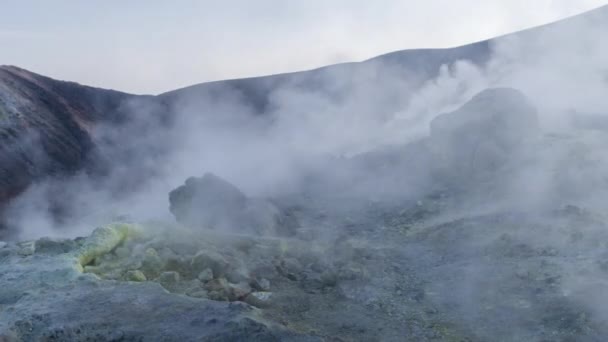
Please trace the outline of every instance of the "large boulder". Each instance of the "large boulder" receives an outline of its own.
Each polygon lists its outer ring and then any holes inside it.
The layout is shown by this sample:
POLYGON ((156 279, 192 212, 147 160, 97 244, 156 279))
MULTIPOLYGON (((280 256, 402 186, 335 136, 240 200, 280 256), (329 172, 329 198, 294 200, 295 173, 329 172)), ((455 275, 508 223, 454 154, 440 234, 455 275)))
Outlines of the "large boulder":
POLYGON ((450 181, 455 181, 461 183, 493 175, 515 157, 521 154, 540 133, 537 112, 529 99, 519 91, 511 88, 496 88, 485 90, 478 94, 456 111, 440 115, 431 122, 430 145, 436 171, 450 181))
POLYGON ((210 173, 206 173, 202 178, 191 177, 186 180, 185 184, 171 191, 169 195, 170 207, 171 211, 178 221, 188 225, 197 225, 218 228, 223 228, 227 226, 234 226, 236 214, 243 212, 247 205, 247 197, 236 187, 224 180, 210 173))
POLYGON ((214 174, 208 173, 201 178, 193 177, 186 180, 185 184, 171 191, 169 195, 170 209, 178 222, 193 228, 205 228, 244 233, 249 233, 284 236, 290 236, 294 235, 299 224, 294 215, 290 212, 265 199, 249 198, 233 185, 214 174))

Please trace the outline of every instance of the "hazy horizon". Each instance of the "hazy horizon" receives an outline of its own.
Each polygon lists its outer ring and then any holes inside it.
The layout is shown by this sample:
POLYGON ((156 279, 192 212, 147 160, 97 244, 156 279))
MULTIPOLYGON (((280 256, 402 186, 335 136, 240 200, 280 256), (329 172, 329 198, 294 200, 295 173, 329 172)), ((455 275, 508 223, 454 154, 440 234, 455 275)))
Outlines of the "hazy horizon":
POLYGON ((458 46, 549 23, 608 4, 606 0, 542 0, 532 4, 522 0, 507 3, 494 0, 480 4, 467 0, 455 1, 435 0, 413 5, 407 2, 387 0, 370 4, 363 1, 308 2, 300 1, 287 5, 275 0, 265 0, 254 4, 239 0, 221 2, 183 0, 181 6, 155 1, 135 1, 117 6, 115 1, 92 3, 64 0, 51 2, 6 0, 0 26, 0 44, 6 48, 0 58, 0 64, 14 65, 55 78, 105 88, 140 94, 156 94, 202 82, 258 76, 311 69, 337 63, 359 61, 394 51, 419 48, 438 48, 458 46))

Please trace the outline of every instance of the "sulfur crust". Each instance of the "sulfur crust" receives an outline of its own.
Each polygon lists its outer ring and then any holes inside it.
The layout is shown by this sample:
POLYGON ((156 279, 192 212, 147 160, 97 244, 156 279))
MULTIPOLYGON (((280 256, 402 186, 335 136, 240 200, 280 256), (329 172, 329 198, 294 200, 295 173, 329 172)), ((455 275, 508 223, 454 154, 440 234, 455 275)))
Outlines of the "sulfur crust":
POLYGON ((115 223, 102 227, 96 228, 93 232, 90 237, 88 237, 82 246, 73 253, 77 261, 76 267, 81 273, 84 266, 90 263, 96 258, 113 250, 129 237, 138 235, 142 232, 137 225, 124 223, 115 223))

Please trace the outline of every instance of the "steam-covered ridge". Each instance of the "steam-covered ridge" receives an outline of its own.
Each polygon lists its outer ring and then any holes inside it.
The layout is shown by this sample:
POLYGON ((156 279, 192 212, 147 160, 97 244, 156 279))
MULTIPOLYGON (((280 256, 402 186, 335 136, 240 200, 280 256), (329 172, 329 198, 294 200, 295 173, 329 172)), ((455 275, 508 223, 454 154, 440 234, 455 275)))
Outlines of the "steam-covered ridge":
POLYGON ((31 183, 47 176, 73 173, 92 163, 99 163, 103 157, 95 153, 99 143, 116 144, 119 137, 110 138, 105 134, 97 132, 97 126, 109 123, 123 123, 134 118, 165 122, 184 112, 208 113, 226 111, 257 115, 279 115, 291 100, 302 102, 298 105, 300 111, 318 110, 314 106, 321 106, 328 101, 333 105, 355 106, 359 110, 367 112, 391 113, 412 105, 412 96, 420 86, 440 75, 442 66, 453 69, 457 61, 463 61, 483 69, 496 53, 497 46, 508 40, 534 41, 535 37, 554 32, 564 41, 580 38, 584 33, 578 34, 579 30, 598 31, 605 27, 606 7, 562 22, 500 38, 451 49, 409 50, 395 52, 358 63, 349 63, 303 72, 247 79, 206 83, 166 93, 156 97, 142 97, 55 80, 14 67, 6 66, 0 67, 0 113, 3 144, 1 156, 0 201, 5 203, 28 187, 31 183), (352 101, 359 98, 375 100, 373 108, 364 100, 352 101), (315 101, 304 103, 303 94, 315 101))
POLYGON ((4 202, 21 192, 34 181, 46 176, 73 173, 87 166, 94 152, 95 144, 92 137, 97 124, 104 122, 118 122, 126 120, 128 111, 126 102, 136 97, 115 91, 92 88, 69 82, 58 81, 12 66, 0 66, 0 131, 2 139, 0 158, 0 200, 4 202))
POLYGON ((394 52, 359 63, 350 63, 326 67, 316 70, 255 78, 205 83, 169 92, 156 97, 136 96, 114 91, 87 87, 75 83, 58 81, 11 66, 0 66, 0 113, 3 144, 1 155, 0 200, 4 203, 23 191, 31 183, 47 176, 73 173, 93 163, 99 163, 104 157, 94 153, 100 143, 121 144, 120 138, 97 132, 97 127, 109 124, 120 124, 135 118, 166 123, 185 112, 189 115, 202 115, 228 111, 232 113, 273 116, 278 115, 297 101, 305 101, 304 96, 315 100, 314 105, 322 106, 328 102, 335 106, 353 106, 364 112, 392 113, 412 105, 414 92, 427 82, 441 75, 443 66, 454 72, 456 62, 461 61, 472 64, 477 68, 486 68, 503 43, 515 40, 532 42, 544 35, 556 35, 565 40, 576 39, 580 30, 604 30, 608 8, 601 8, 592 12, 557 23, 507 36, 456 48, 444 49, 409 50, 394 52))
POLYGON ((352 95, 353 87, 364 78, 367 82, 382 85, 396 73, 408 78, 410 83, 418 85, 438 76, 441 67, 451 65, 457 61, 466 61, 483 68, 493 57, 495 46, 511 39, 527 40, 531 41, 545 34, 559 34, 578 31, 581 25, 589 25, 606 28, 606 19, 608 15, 608 6, 583 14, 562 21, 488 40, 453 48, 403 50, 389 53, 358 63, 346 63, 319 68, 314 70, 275 75, 197 84, 159 95, 170 100, 186 98, 193 102, 197 98, 208 96, 221 96, 227 93, 247 102, 259 112, 272 110, 272 92, 283 87, 296 87, 301 90, 316 93, 326 93, 336 97, 352 95), (332 82, 335 77, 340 79, 339 85, 332 82))

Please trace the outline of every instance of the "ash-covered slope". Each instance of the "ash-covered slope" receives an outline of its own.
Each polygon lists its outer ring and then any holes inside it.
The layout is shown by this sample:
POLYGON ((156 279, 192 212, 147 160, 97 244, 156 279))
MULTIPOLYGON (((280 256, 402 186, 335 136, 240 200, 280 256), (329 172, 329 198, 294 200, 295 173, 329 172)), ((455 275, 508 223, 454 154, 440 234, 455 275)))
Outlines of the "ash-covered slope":
POLYGON ((403 94, 402 89, 391 89, 386 87, 393 81, 396 73, 407 79, 408 84, 417 86, 437 75, 441 66, 461 60, 466 60, 481 66, 490 59, 492 41, 484 41, 456 48, 438 49, 405 50, 384 55, 362 62, 344 63, 307 71, 241 79, 204 83, 172 91, 158 95, 173 106, 195 105, 211 99, 215 101, 238 101, 251 106, 256 114, 268 113, 276 109, 273 93, 282 89, 293 89, 297 91, 329 95, 337 102, 357 94, 362 82, 377 88, 378 92, 367 96, 384 96, 393 106, 402 105, 408 94, 403 94))
POLYGON ((95 149, 94 134, 96 125, 103 122, 124 122, 129 116, 129 103, 138 97, 115 91, 86 87, 75 83, 58 81, 12 66, 0 66, 0 202, 7 200, 27 187, 31 182, 44 176, 69 174, 88 166, 95 149))
MULTIPOLYGON (((129 192, 133 185, 148 179, 150 175, 164 171, 159 167, 178 163, 165 157, 187 149, 184 145, 215 161, 227 158, 202 149, 216 142, 214 134, 226 140, 216 145, 226 151, 227 142, 242 140, 241 145, 253 146, 251 136, 268 136, 268 127, 280 123, 288 127, 279 126, 275 146, 294 136, 305 146, 309 140, 323 147, 332 134, 339 136, 369 131, 364 120, 360 127, 340 126, 353 112, 369 121, 398 112, 411 105, 415 93, 445 70, 451 69, 458 60, 482 69, 491 64, 497 46, 514 37, 535 46, 548 34, 573 42, 586 35, 586 27, 592 26, 594 33, 608 31, 608 6, 561 22, 495 39, 455 48, 398 51, 358 63, 346 63, 303 72, 200 84, 155 96, 139 96, 58 81, 14 67, 0 67, 0 206, 7 203, 33 183, 49 177, 71 175, 85 169, 98 175, 113 175, 104 186, 107 190, 129 192), (328 125, 321 116, 304 130, 299 120, 312 112, 336 119, 331 122, 335 127, 319 139, 316 128, 328 125), (195 140, 200 136, 209 140, 195 140)), ((185 162, 173 168, 192 167, 190 175, 204 171, 200 165, 191 166, 192 156, 187 156, 185 162)), ((480 89, 474 89, 453 105, 461 104, 480 89)), ((54 199, 67 204, 71 201, 53 193, 54 199)), ((423 95, 418 105, 426 106, 426 100, 423 95)), ((304 162, 298 160, 294 168, 301 167, 304 162)), ((238 161, 245 159, 241 155, 232 157, 238 161)), ((341 146, 352 141, 344 138, 341 146)))
POLYGON ((442 66, 450 66, 457 61, 466 61, 482 68, 493 58, 494 47, 508 39, 516 38, 525 41, 534 41, 537 37, 548 34, 562 35, 567 40, 578 34, 585 35, 584 26, 591 26, 599 30, 608 30, 608 5, 595 10, 554 23, 504 36, 454 48, 434 49, 417 49, 397 51, 383 55, 361 62, 338 64, 313 70, 268 76, 204 83, 168 92, 159 96, 175 107, 181 107, 185 104, 192 106, 213 99, 217 101, 230 100, 243 102, 254 108, 256 113, 272 112, 275 108, 273 93, 284 88, 294 89, 305 92, 331 95, 334 100, 339 101, 349 97, 362 95, 358 90, 363 82, 378 90, 365 96, 380 96, 395 109, 406 103, 409 95, 403 88, 393 88, 396 74, 406 81, 411 90, 436 77, 439 73, 442 66))
MULTIPOLYGON (((116 91, 89 87, 70 82, 59 81, 12 66, 0 66, 0 227, 4 224, 2 217, 10 200, 21 193, 34 183, 51 178, 60 179, 70 177, 82 171, 93 177, 103 176, 110 168, 112 154, 106 155, 100 145, 120 144, 120 141, 108 141, 108 134, 100 134, 99 127, 120 127, 133 120, 134 108, 139 108, 153 101, 153 97, 132 95, 116 91)), ((61 194, 55 192, 56 203, 67 201, 61 194)))

